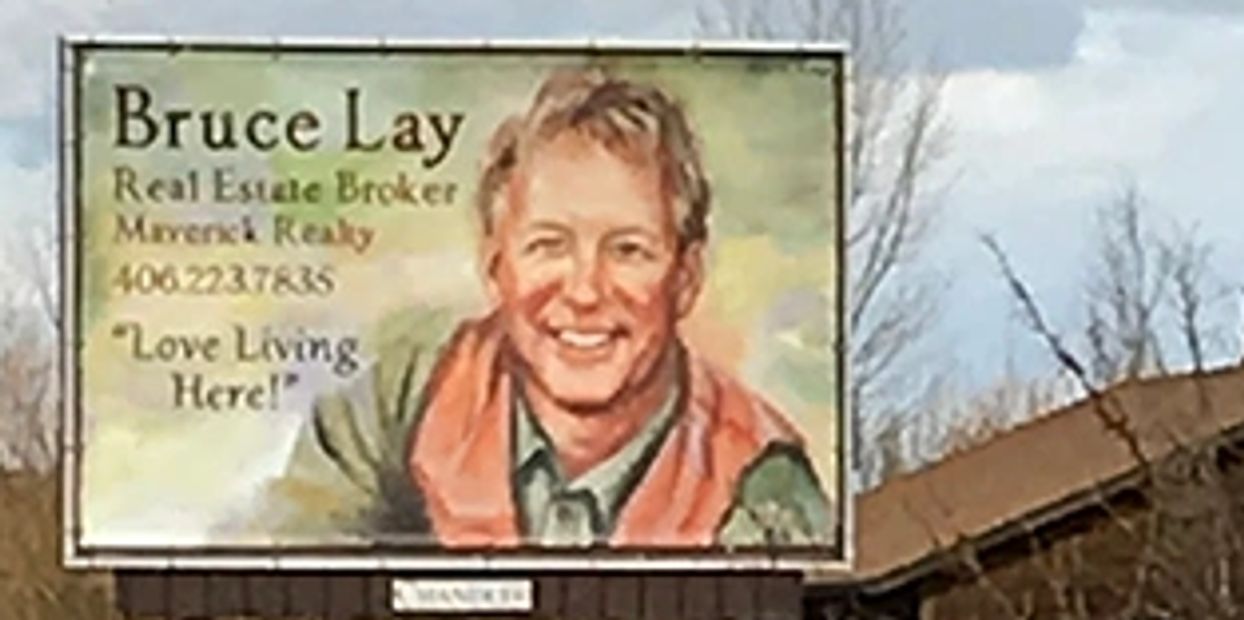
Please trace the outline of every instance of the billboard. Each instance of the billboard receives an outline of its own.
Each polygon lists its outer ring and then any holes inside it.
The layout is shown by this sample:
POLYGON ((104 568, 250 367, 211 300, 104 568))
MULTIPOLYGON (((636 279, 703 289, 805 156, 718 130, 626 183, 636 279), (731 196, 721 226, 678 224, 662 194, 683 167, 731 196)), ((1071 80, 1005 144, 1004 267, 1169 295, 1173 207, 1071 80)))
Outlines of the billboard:
POLYGON ((754 566, 839 566, 848 550, 842 351, 843 53, 830 47, 527 44, 166 42, 116 39, 67 41, 63 51, 66 555, 69 566, 296 566, 299 562, 383 567, 754 566))

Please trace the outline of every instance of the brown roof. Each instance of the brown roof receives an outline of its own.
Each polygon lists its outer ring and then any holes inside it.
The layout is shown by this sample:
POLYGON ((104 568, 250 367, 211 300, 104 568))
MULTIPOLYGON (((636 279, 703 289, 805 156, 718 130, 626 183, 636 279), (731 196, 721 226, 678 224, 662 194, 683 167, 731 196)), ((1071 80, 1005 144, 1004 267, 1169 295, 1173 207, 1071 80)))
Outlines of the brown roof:
POLYGON ((1082 401, 1010 430, 983 444, 951 456, 927 468, 890 481, 857 497, 855 514, 856 544, 855 577, 864 581, 895 576, 963 537, 979 537, 1020 519, 1057 518, 1056 512, 1103 485, 1138 469, 1138 463, 1123 440, 1106 429, 1099 412, 1124 411, 1129 429, 1134 429, 1146 460, 1168 453, 1173 447, 1235 429, 1244 423, 1244 366, 1209 373, 1132 382, 1113 388, 1099 401, 1082 401))

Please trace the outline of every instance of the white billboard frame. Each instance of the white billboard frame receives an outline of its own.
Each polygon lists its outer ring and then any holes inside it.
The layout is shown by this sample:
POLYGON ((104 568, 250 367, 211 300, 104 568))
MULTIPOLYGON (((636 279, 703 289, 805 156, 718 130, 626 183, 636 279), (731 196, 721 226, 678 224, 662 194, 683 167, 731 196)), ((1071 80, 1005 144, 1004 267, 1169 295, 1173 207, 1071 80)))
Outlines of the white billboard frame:
POLYGON ((851 176, 845 145, 852 121, 849 107, 852 68, 846 43, 732 40, 514 39, 259 38, 125 35, 61 35, 57 48, 59 254, 61 327, 60 332, 61 440, 59 461, 62 509, 62 564, 70 570, 241 570, 294 571, 329 570, 450 573, 469 572, 535 573, 577 570, 612 572, 651 571, 799 571, 812 580, 839 580, 849 575, 855 556, 854 478, 852 470, 855 420, 851 420, 846 359, 847 346, 845 225, 851 176), (842 557, 826 558, 810 552, 709 549, 703 552, 603 550, 569 552, 524 548, 491 552, 417 549, 379 552, 368 546, 261 547, 238 549, 169 546, 135 549, 83 547, 80 543, 81 422, 80 391, 80 222, 82 213, 79 90, 82 55, 90 50, 142 50, 174 54, 185 51, 228 51, 271 54, 296 53, 430 54, 451 52, 558 53, 581 55, 783 56, 831 59, 839 63, 835 78, 835 111, 838 142, 833 148, 837 164, 836 245, 835 309, 837 330, 833 354, 837 368, 839 472, 835 487, 840 522, 837 545, 842 557))

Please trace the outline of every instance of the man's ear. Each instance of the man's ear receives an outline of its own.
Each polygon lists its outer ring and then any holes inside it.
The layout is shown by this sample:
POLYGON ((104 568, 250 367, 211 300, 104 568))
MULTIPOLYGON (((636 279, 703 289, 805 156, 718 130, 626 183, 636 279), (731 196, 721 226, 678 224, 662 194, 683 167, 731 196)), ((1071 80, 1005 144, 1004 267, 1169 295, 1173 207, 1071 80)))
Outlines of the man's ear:
POLYGON ((501 248, 497 233, 494 231, 490 233, 483 233, 477 257, 479 274, 490 300, 497 304, 501 298, 498 280, 501 248))
POLYGON ((697 241, 689 244, 679 252, 676 269, 674 298, 676 314, 679 319, 686 317, 692 310, 697 300, 704 282, 705 271, 704 262, 705 243, 697 241))

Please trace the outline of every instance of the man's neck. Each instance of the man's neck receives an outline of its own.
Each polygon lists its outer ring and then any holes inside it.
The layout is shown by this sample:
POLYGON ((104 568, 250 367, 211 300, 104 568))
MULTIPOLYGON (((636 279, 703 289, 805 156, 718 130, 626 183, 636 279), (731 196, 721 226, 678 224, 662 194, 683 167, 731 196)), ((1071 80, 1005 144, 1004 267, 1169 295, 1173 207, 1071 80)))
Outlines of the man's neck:
POLYGON ((658 414, 677 385, 677 353, 672 350, 666 353, 651 377, 636 391, 606 408, 592 411, 582 411, 563 406, 532 382, 528 384, 525 394, 532 413, 555 447, 562 470, 569 479, 577 478, 618 451, 637 435, 651 417, 658 414))

